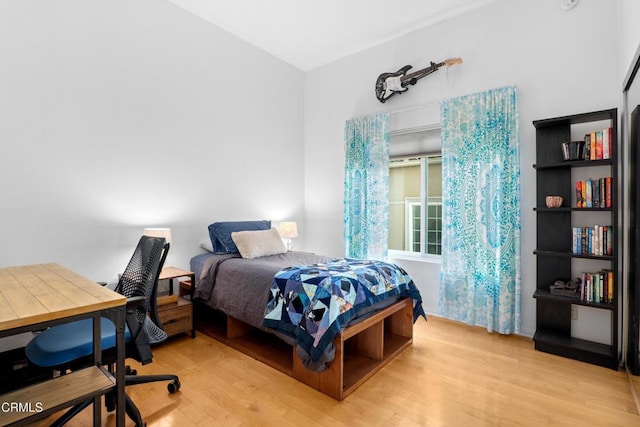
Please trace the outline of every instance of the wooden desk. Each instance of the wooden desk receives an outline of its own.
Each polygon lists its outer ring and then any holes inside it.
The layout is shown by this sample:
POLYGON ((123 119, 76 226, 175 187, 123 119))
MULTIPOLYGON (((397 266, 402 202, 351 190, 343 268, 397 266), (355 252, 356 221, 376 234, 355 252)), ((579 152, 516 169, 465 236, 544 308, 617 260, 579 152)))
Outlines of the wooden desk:
POLYGON ((116 426, 124 426, 125 407, 124 380, 124 353, 125 297, 88 279, 58 264, 51 263, 4 268, 0 268, 0 338, 28 331, 39 330, 58 324, 93 317, 94 349, 95 366, 79 370, 66 375, 5 394, 0 396, 0 425, 18 425, 30 423, 65 408, 90 399, 94 399, 94 425, 101 425, 101 395, 116 388, 117 396, 116 426), (117 358, 115 378, 101 366, 101 316, 110 318, 116 326, 116 346, 117 358), (6 403, 12 402, 16 405, 13 411, 6 403))

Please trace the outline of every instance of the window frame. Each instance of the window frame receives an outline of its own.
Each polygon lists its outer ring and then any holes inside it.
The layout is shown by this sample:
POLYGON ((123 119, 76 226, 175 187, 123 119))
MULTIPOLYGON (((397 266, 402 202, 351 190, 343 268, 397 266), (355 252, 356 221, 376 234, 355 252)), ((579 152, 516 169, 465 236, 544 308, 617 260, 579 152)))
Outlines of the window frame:
MULTIPOLYGON (((411 158, 420 157, 420 178, 421 182, 420 195, 418 198, 414 197, 410 199, 419 199, 420 207, 421 224, 420 237, 420 252, 416 252, 407 250, 387 249, 387 258, 411 260, 434 263, 442 263, 442 254, 431 254, 427 253, 428 247, 428 220, 427 216, 428 206, 428 168, 430 158, 441 158, 441 153, 439 153, 422 154, 394 157, 394 159, 411 158)), ((405 200, 405 249, 410 243, 408 222, 408 215, 405 200)))
POLYGON ((420 252, 422 252, 423 244, 423 229, 422 225, 423 211, 422 201, 420 196, 416 197, 405 197, 405 252, 416 252, 409 249, 415 245, 414 237, 415 230, 414 225, 414 214, 416 205, 420 206, 420 210, 419 214, 420 222, 420 252))

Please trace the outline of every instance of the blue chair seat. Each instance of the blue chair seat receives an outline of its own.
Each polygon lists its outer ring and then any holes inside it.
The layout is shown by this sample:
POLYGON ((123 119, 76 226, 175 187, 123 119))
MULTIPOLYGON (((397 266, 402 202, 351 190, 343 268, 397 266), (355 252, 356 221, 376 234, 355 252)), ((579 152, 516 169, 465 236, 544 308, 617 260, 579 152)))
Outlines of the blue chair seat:
MULTIPOLYGON (((53 367, 60 366, 75 360, 89 356, 93 354, 93 319, 89 318, 56 326, 43 331, 28 343, 25 349, 26 355, 31 362, 40 367, 53 367)), ((101 317, 101 350, 115 348, 115 326, 111 320, 101 317)), ((125 341, 129 342, 132 338, 128 327, 125 327, 125 341)))

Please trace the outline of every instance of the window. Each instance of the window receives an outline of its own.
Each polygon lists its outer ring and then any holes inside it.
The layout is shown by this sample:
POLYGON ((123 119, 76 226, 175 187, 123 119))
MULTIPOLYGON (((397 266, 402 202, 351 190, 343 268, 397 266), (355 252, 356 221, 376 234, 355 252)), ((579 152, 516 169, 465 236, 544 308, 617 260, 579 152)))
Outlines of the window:
POLYGON ((391 158, 390 162, 389 181, 389 242, 387 247, 391 250, 420 254, 441 255, 442 217, 442 192, 441 188, 442 164, 440 154, 430 155, 391 158))
POLYGON ((440 135, 439 128, 425 132, 411 133, 401 133, 391 136, 389 171, 389 237, 388 246, 389 250, 414 255, 440 255, 442 238, 442 159, 440 155, 440 135), (417 150, 431 154, 412 155, 411 152, 417 150))

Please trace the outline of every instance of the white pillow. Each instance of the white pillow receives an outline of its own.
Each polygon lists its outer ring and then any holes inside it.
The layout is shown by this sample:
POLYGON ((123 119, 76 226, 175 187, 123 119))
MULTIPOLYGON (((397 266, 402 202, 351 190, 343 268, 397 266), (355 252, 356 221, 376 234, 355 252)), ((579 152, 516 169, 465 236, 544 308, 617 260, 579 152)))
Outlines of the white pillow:
POLYGON ((213 246, 211 241, 210 238, 206 238, 201 242, 200 247, 205 250, 212 253, 214 252, 213 246))
POLYGON ((231 237, 237 248, 243 258, 253 258, 284 253, 288 252, 280 236, 274 227, 268 230, 246 231, 232 232, 231 237))

